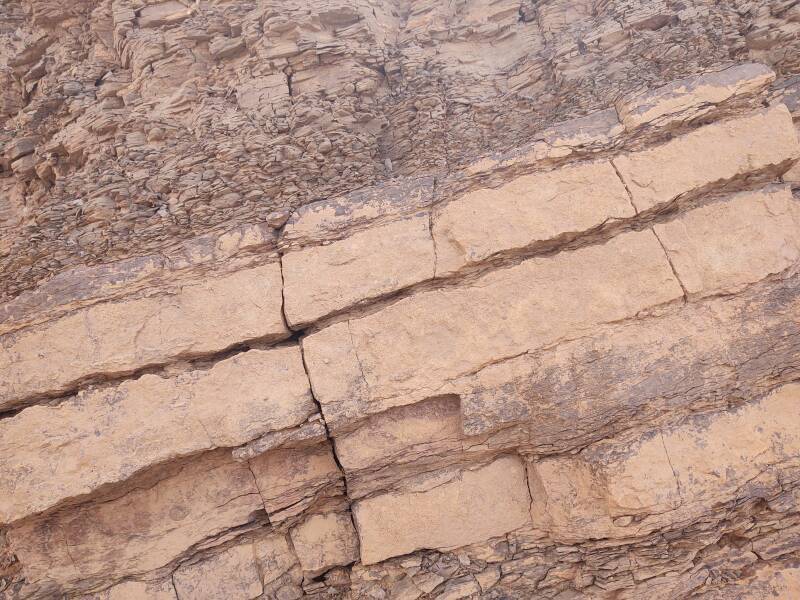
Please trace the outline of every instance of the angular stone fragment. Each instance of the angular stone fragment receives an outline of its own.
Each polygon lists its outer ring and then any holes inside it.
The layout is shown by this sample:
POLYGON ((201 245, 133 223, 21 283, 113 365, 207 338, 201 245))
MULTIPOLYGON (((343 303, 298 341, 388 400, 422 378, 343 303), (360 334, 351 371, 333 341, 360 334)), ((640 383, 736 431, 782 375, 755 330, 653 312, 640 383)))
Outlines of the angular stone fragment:
POLYGON ((740 193, 727 201, 710 204, 682 214, 672 221, 654 225, 654 229, 662 243, 684 287, 689 293, 698 294, 734 291, 739 287, 783 271, 800 260, 800 202, 794 199, 789 188, 783 186, 767 188, 761 191, 740 193))
POLYGON ((262 582, 265 586, 272 583, 296 565, 298 561, 296 556, 290 547, 286 535, 281 533, 275 533, 259 537, 254 540, 254 552, 260 567, 262 582))
POLYGON ((715 507, 756 490, 760 497, 771 488, 780 492, 780 473, 786 469, 800 467, 800 384, 787 384, 764 398, 730 410, 694 416, 675 426, 648 432, 634 439, 609 440, 590 447, 573 457, 546 459, 530 465, 529 474, 533 504, 531 509, 535 525, 548 531, 556 540, 567 541, 598 537, 625 537, 634 531, 639 535, 696 518, 715 507))
POLYGON ((708 125, 656 147, 616 157, 613 161, 631 192, 637 210, 642 211, 670 201, 682 194, 714 183, 726 181, 753 173, 770 169, 783 170, 800 155, 800 148, 790 114, 783 104, 742 117, 708 125))
POLYGON ((370 228, 328 245, 310 247, 285 254, 282 259, 284 283, 285 313, 290 326, 301 327, 329 314, 346 308, 356 303, 392 292, 433 277, 435 257, 427 213, 370 228))
POLYGON ((268 452, 256 457, 250 461, 250 466, 260 491, 271 522, 277 523, 300 513, 308 507, 318 495, 341 493, 343 485, 342 474, 334 459, 330 443, 326 441, 316 446, 296 449, 280 449, 268 452))
POLYGON ((205 600, 217 600, 234 599, 249 600, 262 595, 263 588, 255 558, 252 544, 244 544, 231 547, 204 560, 198 562, 181 565, 172 575, 178 597, 182 599, 205 600))
POLYGON ((335 439, 337 455, 345 471, 355 471, 392 463, 396 469, 398 461, 408 458, 410 454, 414 454, 413 447, 420 445, 420 452, 432 453, 434 447, 440 444, 451 450, 460 445, 461 433, 461 421, 458 397, 433 398, 410 406, 394 408, 374 416, 366 421, 355 431, 340 436, 335 439))
POLYGON ((484 467, 463 472, 459 478, 423 491, 404 493, 389 493, 368 498, 353 504, 354 515, 361 546, 361 559, 364 564, 369 564, 424 548, 435 549, 453 548, 499 536, 523 526, 530 521, 529 506, 530 500, 526 486, 524 468, 519 458, 507 455, 484 467))
POLYGON ((775 80, 775 73, 767 66, 756 63, 746 63, 733 66, 723 70, 677 80, 659 88, 648 90, 633 97, 618 101, 616 105, 620 118, 626 129, 633 130, 645 124, 661 126, 698 117, 710 111, 714 106, 737 96, 755 94, 775 80))
POLYGON ((0 523, 6 523, 46 509, 66 499, 88 493, 105 484, 122 481, 147 466, 205 450, 241 445, 269 431, 292 427, 304 421, 317 409, 311 396, 298 346, 267 350, 251 350, 220 362, 207 371, 192 371, 173 378, 148 375, 112 388, 79 394, 76 398, 55 406, 33 406, 9 419, 0 421, 0 523))
POLYGON ((463 434, 459 398, 453 395, 426 399, 413 405, 401 406, 370 416, 359 423, 358 428, 351 432, 340 434, 334 439, 337 456, 346 474, 348 497, 353 501, 378 491, 401 488, 418 475, 451 466, 481 460, 527 441, 527 437, 515 430, 493 436, 491 440, 468 438, 463 434))
POLYGON ((127 300, 92 306, 38 327, 0 337, 0 370, 4 375, 0 380, 0 410, 6 410, 24 402, 27 398, 63 392, 88 377, 121 374, 176 358, 221 351, 235 344, 256 338, 281 339, 289 336, 281 312, 281 282, 280 265, 273 263, 182 288, 175 295, 127 300))
POLYGON ((165 2, 155 3, 143 7, 138 13, 137 25, 143 28, 152 28, 164 25, 177 23, 189 17, 193 13, 192 9, 177 0, 168 0, 165 2))
POLYGON ((335 566, 347 565, 359 559, 358 539, 349 513, 326 513, 312 516, 290 531, 293 546, 303 569, 307 577, 314 577, 326 571, 335 566))
POLYGON ((316 398, 320 401, 328 425, 335 430, 361 416, 432 396, 449 380, 475 370, 489 362, 516 355, 580 333, 599 323, 630 317, 647 308, 676 299, 683 294, 652 231, 622 234, 603 245, 593 246, 547 258, 532 259, 510 268, 495 271, 463 286, 420 293, 400 301, 376 313, 325 329, 304 339, 304 354, 316 398))
POLYGON ((24 576, 32 583, 55 584, 66 590, 104 581, 111 582, 136 574, 146 573, 165 566, 195 544, 247 523, 263 506, 251 472, 245 464, 233 462, 225 451, 202 455, 162 478, 135 488, 123 496, 105 501, 91 502, 44 517, 35 517, 10 528, 8 534, 10 547, 21 562, 24 576))
POLYGON ((609 220, 630 217, 635 214, 626 190, 609 162, 594 162, 521 177, 497 188, 486 188, 471 192, 447 205, 434 217, 433 234, 436 247, 436 275, 440 276, 457 270, 464 265, 481 261, 498 252, 521 249, 535 243, 594 228, 609 220))

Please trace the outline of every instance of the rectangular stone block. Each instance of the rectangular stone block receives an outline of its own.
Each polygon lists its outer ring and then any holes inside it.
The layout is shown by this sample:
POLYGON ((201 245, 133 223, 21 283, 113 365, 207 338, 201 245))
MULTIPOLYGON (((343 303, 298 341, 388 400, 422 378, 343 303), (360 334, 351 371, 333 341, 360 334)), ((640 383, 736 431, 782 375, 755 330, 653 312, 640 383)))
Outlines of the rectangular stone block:
POLYGON ((93 306, 40 326, 0 337, 0 412, 18 406, 30 398, 61 393, 90 377, 126 374, 140 368, 176 359, 222 351, 237 343, 260 338, 279 340, 289 336, 282 314, 281 277, 279 264, 273 263, 181 288, 176 294, 117 301, 93 306))
POLYGON ((470 192, 446 205, 440 212, 434 214, 433 233, 437 252, 436 275, 440 276, 457 270, 465 265, 482 261, 499 252, 522 249, 532 244, 591 229, 611 219, 619 219, 633 216, 635 212, 623 184, 610 163, 603 161, 565 167, 547 172, 523 176, 496 188, 486 188, 470 192))
POLYGON ((290 326, 301 327, 327 315, 347 308, 359 302, 383 295, 433 277, 435 257, 427 212, 415 216, 365 230, 326 245, 314 246, 285 254, 282 258, 284 283, 285 313, 290 326))
POLYGON ((303 511, 319 496, 331 496, 344 493, 343 475, 335 461, 330 443, 326 442, 311 447, 279 449, 267 452, 250 460, 250 466, 260 491, 271 523, 278 523, 303 511))
POLYGON ((122 481, 147 466, 210 449, 239 446, 269 431, 292 427, 303 422, 316 411, 298 346, 265 350, 251 350, 219 362, 206 371, 191 371, 175 377, 163 377, 149 374, 111 388, 81 393, 75 398, 55 406, 42 405, 30 407, 13 417, 0 422, 0 523, 7 523, 47 509, 67 499, 90 493, 103 485, 122 481))
POLYGON ((260 596, 264 592, 252 543, 233 546, 198 562, 181 565, 173 574, 174 585, 179 598, 188 598, 200 600, 208 600, 228 598, 234 598, 242 600, 251 600, 260 596))
POLYGON ((420 549, 447 549, 487 540, 524 526, 530 522, 529 506, 530 500, 526 486, 523 464, 518 457, 507 456, 474 470, 465 470, 458 478, 423 491, 404 493, 389 493, 368 498, 354 504, 353 508, 356 525, 360 540, 361 559, 364 564, 371 564, 420 549))
POLYGON ((746 63, 733 66, 723 70, 680 79, 659 88, 649 90, 616 103, 617 112, 626 129, 633 130, 645 124, 661 126, 698 117, 710 111, 714 106, 737 96, 743 96, 757 93, 775 80, 775 73, 767 66, 756 63, 746 63))
POLYGON ((462 432, 458 396, 445 396, 430 399, 406 406, 400 406, 371 416, 359 422, 357 429, 337 436, 334 440, 337 456, 346 474, 348 495, 353 500, 381 490, 394 489, 413 476, 463 461, 465 441, 462 432))
POLYGON ((201 456, 153 481, 147 481, 120 497, 86 504, 57 512, 49 516, 27 519, 7 530, 10 548, 20 561, 24 577, 32 584, 58 586, 64 593, 81 585, 114 582, 135 574, 142 574, 164 567, 195 544, 250 522, 254 514, 263 507, 253 476, 246 464, 233 462, 227 452, 220 451, 201 456))
POLYGON ((320 400, 328 425, 335 429, 371 413, 433 396, 449 380, 481 368, 484 364, 517 355, 583 332, 597 324, 630 317, 647 308, 682 297, 682 291, 652 230, 621 235, 606 243, 546 258, 532 259, 507 269, 499 269, 465 285, 420 293, 393 304, 376 313, 327 328, 304 339, 304 353, 316 399, 320 400))
POLYGON ((776 186, 757 191, 738 194, 726 201, 716 202, 682 214, 672 221, 654 225, 654 229, 666 250, 679 278, 689 293, 704 294, 735 291, 738 287, 758 281, 770 275, 782 272, 800 260, 800 202, 794 199, 788 186, 776 186))
POLYGON ((689 417, 680 424, 639 435, 635 438, 604 441, 589 447, 574 457, 560 457, 532 463, 529 469, 534 525, 548 531, 558 541, 576 541, 591 538, 610 538, 640 535, 697 518, 726 502, 748 497, 753 493, 760 498, 782 491, 779 474, 783 469, 800 466, 800 384, 788 384, 768 396, 733 409, 689 417))
POLYGON ((636 210, 643 211, 672 200, 684 193, 753 173, 770 169, 780 170, 787 168, 800 154, 800 148, 790 113, 783 104, 738 118, 710 124, 656 147, 616 157, 613 161, 631 192, 636 210))
POLYGON ((292 542, 302 568, 307 577, 314 577, 326 571, 335 566, 347 565, 357 561, 359 556, 358 539, 349 513, 332 513, 312 515, 290 531, 292 542))

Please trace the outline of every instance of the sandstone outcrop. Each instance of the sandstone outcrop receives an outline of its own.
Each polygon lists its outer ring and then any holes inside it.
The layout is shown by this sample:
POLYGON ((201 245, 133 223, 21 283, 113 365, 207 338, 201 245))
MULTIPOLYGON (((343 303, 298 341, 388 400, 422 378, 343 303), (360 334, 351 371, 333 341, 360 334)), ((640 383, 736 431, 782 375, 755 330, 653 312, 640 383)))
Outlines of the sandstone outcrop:
POLYGON ((0 8, 0 598, 110 600, 389 599, 764 599, 800 596, 800 144, 800 14, 792 2, 526 1, 185 2, 180 0, 18 1, 0 8))

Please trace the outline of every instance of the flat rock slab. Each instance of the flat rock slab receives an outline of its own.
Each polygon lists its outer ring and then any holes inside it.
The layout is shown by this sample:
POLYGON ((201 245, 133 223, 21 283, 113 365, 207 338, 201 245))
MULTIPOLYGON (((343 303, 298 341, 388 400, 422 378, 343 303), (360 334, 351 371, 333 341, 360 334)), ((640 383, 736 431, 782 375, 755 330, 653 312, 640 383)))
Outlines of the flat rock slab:
POLYGON ((290 326, 300 327, 360 302, 392 292, 433 277, 435 260, 434 247, 430 232, 428 213, 422 214, 365 230, 326 245, 309 247, 285 254, 282 258, 286 317, 290 326))
POLYGON ((760 63, 748 63, 733 66, 723 70, 677 80, 659 88, 653 89, 619 101, 616 105, 617 111, 626 129, 633 130, 645 124, 661 127, 688 118, 696 118, 712 109, 716 105, 735 97, 755 94, 774 81, 776 76, 772 69, 760 63))
POLYGON ((760 280, 769 275, 782 272, 800 260, 800 201, 794 199, 789 186, 774 186, 761 191, 741 193, 724 202, 716 202, 688 212, 669 222, 654 225, 654 230, 663 244, 679 278, 687 292, 694 294, 733 292, 745 285, 760 280))
POLYGON ((472 471, 465 471, 455 479, 424 491, 378 495, 355 503, 353 509, 361 546, 361 559, 364 564, 370 564, 419 549, 441 549, 458 547, 504 534, 528 524, 530 520, 529 508, 530 500, 526 486, 524 467, 519 458, 507 456, 472 471))
POLYGON ((65 591, 94 581, 117 580, 136 574, 143 574, 165 566, 195 544, 249 522, 263 506, 252 474, 246 464, 234 462, 225 452, 220 451, 199 457, 162 479, 112 500, 87 503, 73 510, 59 511, 50 516, 28 519, 8 530, 10 548, 23 564, 23 574, 32 583, 58 585, 65 591))
POLYGON ((522 176, 496 188, 486 188, 470 192, 448 204, 434 215, 433 232, 437 255, 436 276, 446 275, 466 265, 482 261, 499 252, 522 249, 532 244, 572 233, 583 232, 613 219, 632 217, 636 214, 624 185, 608 160, 570 166, 543 173, 522 176))
POLYGON ((790 113, 784 104, 738 118, 706 125, 690 133, 653 148, 616 157, 613 161, 631 192, 636 210, 643 211, 672 200, 684 193, 751 173, 771 168, 788 167, 800 154, 800 148, 790 113))
POLYGON ((279 264, 273 263, 182 288, 173 295, 134 299, 95 305, 33 329, 0 337, 0 411, 15 407, 32 397, 62 393, 88 378, 126 374, 141 368, 164 363, 174 359, 218 352, 244 341, 261 338, 277 340, 290 336, 282 317, 281 274, 279 264))
POLYGON ((604 244, 543 258, 531 259, 513 267, 496 271, 466 285, 416 294, 369 316, 334 325, 303 339, 304 354, 316 398, 320 401, 328 425, 335 429, 356 418, 399 404, 408 404, 435 394, 449 380, 480 368, 487 363, 513 356, 579 333, 595 325, 636 315, 639 311, 683 296, 662 248, 651 230, 623 234, 604 244))
POLYGON ((14 417, 0 422, 0 523, 7 523, 47 509, 64 500, 92 492, 103 485, 123 481, 145 467, 213 448, 238 446, 269 432, 299 425, 316 411, 298 347, 289 346, 268 350, 251 350, 219 362, 207 371, 191 371, 176 377, 146 375, 111 388, 84 393, 56 406, 41 405, 27 408, 14 417))

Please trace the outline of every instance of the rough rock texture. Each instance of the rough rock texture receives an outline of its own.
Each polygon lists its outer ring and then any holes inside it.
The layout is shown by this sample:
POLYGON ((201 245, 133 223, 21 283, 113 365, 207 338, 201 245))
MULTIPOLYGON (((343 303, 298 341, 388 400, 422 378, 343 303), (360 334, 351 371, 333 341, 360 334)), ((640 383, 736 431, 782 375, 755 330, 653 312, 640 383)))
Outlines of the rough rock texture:
POLYGON ((0 599, 162 600, 439 599, 755 600, 800 597, 800 142, 800 5, 793 1, 531 0, 288 0, 10 0, 0 5, 0 599))

